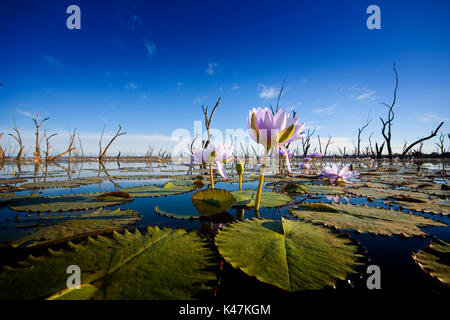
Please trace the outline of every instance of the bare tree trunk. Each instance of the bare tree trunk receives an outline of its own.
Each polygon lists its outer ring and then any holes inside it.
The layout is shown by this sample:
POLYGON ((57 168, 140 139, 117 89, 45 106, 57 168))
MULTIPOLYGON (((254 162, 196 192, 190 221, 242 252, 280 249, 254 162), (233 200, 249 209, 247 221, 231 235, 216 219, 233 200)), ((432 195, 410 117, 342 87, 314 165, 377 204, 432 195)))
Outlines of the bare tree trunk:
POLYGON ((208 107, 203 105, 201 106, 204 114, 205 128, 206 126, 208 136, 207 140, 203 143, 203 147, 205 150, 208 146, 211 140, 212 136, 210 130, 211 122, 214 114, 221 101, 221 100, 220 96, 209 116, 208 115, 208 107))
POLYGON ((99 156, 98 158, 99 162, 102 162, 106 153, 108 149, 116 138, 122 135, 126 134, 126 132, 121 133, 122 128, 120 124, 119 126, 119 129, 107 145, 105 149, 102 152, 102 141, 104 133, 105 127, 103 129, 100 140, 99 145, 100 150, 99 152, 99 156))
POLYGON ((370 123, 373 120, 368 118, 370 117, 368 116, 366 121, 361 128, 358 128, 358 132, 357 149, 357 157, 361 156, 360 155, 361 135, 365 128, 367 128, 370 123))
POLYGON ((407 147, 402 153, 401 158, 403 159, 407 152, 416 145, 425 141, 432 138, 432 137, 436 136, 440 128, 443 126, 444 122, 441 122, 439 126, 434 130, 436 131, 432 131, 430 135, 426 137, 420 139, 414 142, 407 147))
POLYGON ((34 154, 35 160, 36 162, 40 163, 41 158, 40 139, 40 130, 45 121, 46 121, 50 118, 48 117, 44 119, 39 122, 39 119, 40 113, 38 113, 34 116, 33 120, 35 124, 36 128, 36 132, 35 133, 36 137, 35 150, 34 154))
POLYGON ((13 118, 14 126, 13 130, 15 131, 16 135, 10 133, 9 135, 15 139, 19 145, 19 150, 16 159, 16 161, 20 162, 21 160, 24 148, 21 136, 19 131, 17 127, 16 121, 14 113, 12 113, 13 118))
POLYGON ((391 132, 392 122, 394 119, 394 113, 393 109, 395 105, 398 86, 398 74, 395 66, 395 62, 394 61, 393 68, 395 75, 396 82, 393 96, 393 100, 391 104, 392 105, 385 104, 387 103, 381 103, 384 105, 388 107, 388 115, 386 120, 380 117, 383 126, 382 129, 382 134, 385 140, 389 159, 392 160, 392 153, 391 142, 392 134, 391 132), (387 132, 386 134, 386 130, 387 128, 387 132))

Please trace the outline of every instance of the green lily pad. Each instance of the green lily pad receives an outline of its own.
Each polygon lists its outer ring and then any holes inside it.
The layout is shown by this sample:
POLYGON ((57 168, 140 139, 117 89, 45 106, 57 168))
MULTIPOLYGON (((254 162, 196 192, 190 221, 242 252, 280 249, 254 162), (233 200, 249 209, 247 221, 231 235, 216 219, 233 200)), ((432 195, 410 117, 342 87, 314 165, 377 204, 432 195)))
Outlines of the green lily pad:
POLYGON ((0 185, 7 185, 21 183, 25 182, 29 179, 23 178, 0 178, 0 185))
POLYGON ((322 204, 323 207, 329 207, 329 211, 323 210, 319 210, 308 202, 301 206, 290 209, 291 214, 306 221, 317 223, 327 226, 333 226, 339 229, 346 229, 355 230, 362 233, 366 232, 371 233, 391 236, 392 235, 402 235, 407 236, 426 235, 419 227, 432 226, 446 226, 439 222, 399 211, 389 210, 376 207, 345 204, 322 204))
POLYGON ((79 210, 86 210, 122 204, 131 200, 129 199, 119 198, 107 200, 96 199, 102 193, 91 193, 89 194, 63 195, 47 197, 31 196, 21 198, 17 198, 9 201, 9 208, 16 211, 46 212, 47 211, 51 212, 79 210))
POLYGON ((205 215, 199 215, 201 216, 187 214, 179 213, 168 212, 160 209, 159 206, 155 206, 155 212, 160 215, 166 217, 175 219, 188 220, 198 220, 203 222, 206 221, 216 223, 230 223, 235 221, 233 216, 227 212, 220 212, 215 214, 205 215))
POLYGON ((313 194, 317 194, 336 195, 345 195, 348 189, 341 186, 320 185, 315 185, 317 184, 311 185, 305 185, 309 188, 309 192, 313 194))
POLYGON ((427 198, 429 198, 429 195, 419 192, 409 191, 405 190, 391 189, 386 189, 364 188, 362 187, 358 189, 348 189, 348 192, 354 195, 364 197, 380 199, 392 198, 395 199, 402 199, 403 201, 420 202, 426 202, 427 198))
POLYGON ((174 195, 189 192, 195 190, 197 186, 191 185, 177 185, 173 183, 169 182, 164 186, 151 185, 132 187, 120 190, 129 194, 133 197, 154 197, 174 195))
MULTIPOLYGON (((263 190, 261 196, 260 208, 280 207, 286 205, 292 201, 292 198, 284 194, 263 190)), ((242 206, 253 207, 255 204, 256 194, 256 190, 250 190, 246 189, 248 190, 236 191, 231 192, 236 199, 235 206, 242 206)))
POLYGON ((0 276, 0 299, 24 300, 51 297, 67 288, 66 283, 68 276, 66 272, 68 265, 78 265, 81 271, 81 284, 95 286, 79 296, 75 293, 71 298, 105 299, 109 300, 124 299, 172 300, 177 299, 193 299, 206 290, 211 289, 210 282, 216 280, 216 275, 210 270, 214 263, 214 253, 208 242, 195 233, 180 229, 149 227, 146 234, 142 234, 136 229, 133 234, 127 231, 123 233, 114 232, 112 237, 97 236, 96 238, 89 238, 79 244, 69 243, 71 250, 50 251, 48 255, 36 258, 31 256, 16 268, 5 267, 0 276))
POLYGON ((450 214, 450 205, 449 201, 433 200, 421 202, 420 203, 414 202, 403 201, 395 200, 394 204, 400 205, 403 208, 412 210, 420 212, 425 212, 437 214, 448 215, 450 214))
POLYGON ((16 226, 20 228, 24 225, 33 226, 24 236, 9 243, 14 247, 23 245, 30 247, 77 237, 82 235, 86 236, 101 231, 110 231, 114 229, 123 228, 132 224, 141 219, 137 212, 129 210, 107 210, 99 209, 93 212, 76 216, 51 215, 43 217, 29 218, 20 219, 16 226))
POLYGON ((82 286, 81 284, 79 289, 66 289, 59 292, 46 299, 48 300, 88 300, 92 298, 98 290, 98 288, 92 285, 88 284, 83 284, 82 286))
POLYGON ((231 207, 236 201, 236 199, 231 192, 221 189, 206 189, 204 190, 200 190, 193 194, 192 199, 193 204, 201 215, 209 215, 225 211, 231 207))
POLYGON ((304 194, 309 192, 309 188, 305 185, 297 183, 291 183, 291 182, 286 184, 281 187, 280 191, 285 192, 289 194, 304 194))
POLYGON ((38 182, 25 183, 21 185, 21 187, 29 189, 35 189, 58 188, 75 188, 84 185, 100 183, 102 182, 102 179, 88 178, 89 179, 84 179, 72 180, 70 181, 66 180, 38 182))
POLYGON ((314 290, 319 290, 325 287, 334 285, 337 280, 345 280, 348 275, 353 273, 362 264, 357 261, 361 256, 357 252, 359 248, 348 239, 328 229, 304 222, 283 219, 275 220, 257 219, 234 223, 220 231, 216 237, 216 244, 220 253, 234 268, 238 268, 250 276, 254 276, 260 281, 276 286, 287 291, 314 290))
POLYGON ((447 243, 442 241, 436 240, 435 242, 431 242, 429 247, 423 250, 420 250, 417 254, 413 255, 415 262, 427 273, 431 276, 436 278, 440 281, 450 287, 450 245, 447 243))

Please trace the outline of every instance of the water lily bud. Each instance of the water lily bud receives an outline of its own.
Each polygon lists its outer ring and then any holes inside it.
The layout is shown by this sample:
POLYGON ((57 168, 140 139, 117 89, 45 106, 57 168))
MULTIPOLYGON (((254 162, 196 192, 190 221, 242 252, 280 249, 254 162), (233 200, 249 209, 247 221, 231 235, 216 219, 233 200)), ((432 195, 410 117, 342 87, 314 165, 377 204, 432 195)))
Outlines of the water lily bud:
POLYGON ((236 170, 239 176, 242 176, 244 172, 244 167, 243 162, 239 159, 237 159, 236 168, 236 170))

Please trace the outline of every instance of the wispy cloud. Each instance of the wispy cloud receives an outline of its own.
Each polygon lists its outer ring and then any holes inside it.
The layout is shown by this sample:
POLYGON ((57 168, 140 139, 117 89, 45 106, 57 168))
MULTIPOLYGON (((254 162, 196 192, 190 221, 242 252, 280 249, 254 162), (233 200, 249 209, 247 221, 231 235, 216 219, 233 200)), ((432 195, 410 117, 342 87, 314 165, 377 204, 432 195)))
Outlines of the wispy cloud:
POLYGON ((374 90, 363 87, 359 87, 356 85, 352 85, 351 87, 347 89, 341 86, 338 90, 341 92, 345 91, 349 91, 350 92, 349 97, 350 100, 356 100, 360 102, 367 101, 373 101, 375 98, 375 94, 376 92, 374 90))
POLYGON ((210 75, 211 75, 215 74, 218 66, 218 63, 217 62, 213 62, 208 64, 208 69, 205 70, 205 72, 210 75))
POLYGON ((239 90, 240 88, 240 86, 236 84, 234 85, 233 85, 231 89, 234 90, 239 90))
POLYGON ((330 115, 335 113, 335 110, 336 104, 334 104, 324 108, 317 108, 312 110, 313 113, 318 113, 330 115))
POLYGON ((268 99, 274 98, 277 95, 278 89, 274 87, 267 87, 263 84, 260 84, 258 85, 259 97, 267 100, 268 99))
POLYGON ((450 120, 449 118, 445 118, 436 113, 430 112, 422 114, 421 114, 418 119, 419 121, 424 122, 428 122, 445 121, 450 120))
POLYGON ((375 93, 375 91, 369 89, 365 89, 363 93, 360 95, 356 97, 356 100, 360 101, 365 100, 371 98, 372 98, 375 93))
POLYGON ((53 67, 63 67, 64 65, 61 61, 50 55, 42 55, 42 59, 48 64, 53 67))
POLYGON ((150 41, 146 40, 144 40, 144 45, 148 56, 151 58, 154 56, 156 49, 156 47, 154 43, 150 41))
POLYGON ((139 87, 138 86, 137 84, 133 82, 129 82, 125 87, 126 89, 131 90, 135 90, 139 87))
POLYGON ((33 118, 33 116, 30 112, 18 109, 13 109, 13 111, 21 114, 28 117, 33 118))
POLYGON ((176 86, 180 88, 181 87, 183 86, 183 83, 179 81, 176 83, 176 86))
POLYGON ((203 97, 199 97, 194 100, 195 105, 196 104, 203 103, 206 101, 207 97, 208 96, 201 96, 203 97))
POLYGON ((140 101, 145 101, 148 97, 149 96, 145 93, 142 93, 140 99, 140 101))

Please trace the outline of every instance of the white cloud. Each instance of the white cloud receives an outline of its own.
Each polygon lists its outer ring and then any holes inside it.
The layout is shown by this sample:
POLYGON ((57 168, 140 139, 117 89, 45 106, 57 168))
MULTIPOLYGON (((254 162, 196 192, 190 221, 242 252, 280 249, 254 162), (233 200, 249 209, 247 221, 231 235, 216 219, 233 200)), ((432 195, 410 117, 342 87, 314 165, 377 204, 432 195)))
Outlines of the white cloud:
POLYGON ((240 88, 240 86, 236 84, 234 85, 233 85, 231 89, 234 90, 239 90, 240 88))
POLYGON ((450 120, 449 118, 445 118, 441 116, 436 113, 431 112, 427 112, 419 116, 418 120, 422 122, 428 122, 443 121, 450 120))
POLYGON ((365 89, 363 93, 355 98, 357 99, 355 100, 361 101, 365 100, 369 98, 373 97, 373 96, 375 93, 375 91, 369 89, 365 89))
POLYGON ((145 93, 142 93, 140 99, 140 101, 145 101, 148 97, 149 96, 145 93))
POLYGON ((34 117, 30 112, 18 109, 13 109, 13 111, 17 112, 25 116, 32 118, 34 118, 34 117))
POLYGON ((178 87, 182 87, 183 85, 183 83, 179 81, 176 83, 177 88, 178 87))
POLYGON ((138 88, 137 84, 133 82, 129 82, 125 87, 126 89, 131 90, 136 90, 138 88))
POLYGON ((267 87, 263 84, 260 84, 258 85, 259 97, 267 100, 268 99, 274 98, 276 95, 277 97, 278 89, 274 87, 267 87))
POLYGON ((42 55, 42 57, 46 62, 48 64, 54 67, 63 67, 64 65, 63 63, 54 57, 50 55, 42 55))
POLYGON ((206 101, 207 97, 208 96, 201 96, 203 97, 199 97, 194 100, 195 105, 196 104, 203 103, 206 101))
POLYGON ((154 43, 150 41, 145 40, 144 43, 144 45, 146 49, 146 51, 149 57, 152 58, 155 53, 156 47, 154 43))
POLYGON ((312 110, 313 113, 321 113, 329 115, 333 114, 335 113, 334 109, 335 111, 336 104, 334 104, 324 108, 317 108, 312 110))
POLYGON ((218 63, 217 62, 213 62, 208 64, 208 69, 205 70, 206 73, 210 75, 213 75, 215 73, 218 66, 218 63))

